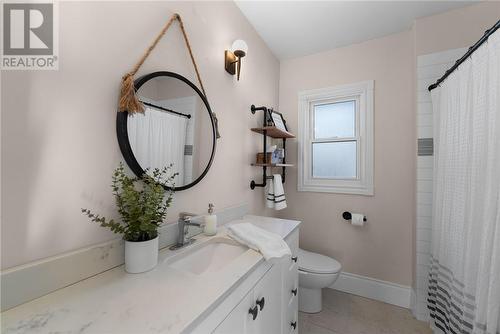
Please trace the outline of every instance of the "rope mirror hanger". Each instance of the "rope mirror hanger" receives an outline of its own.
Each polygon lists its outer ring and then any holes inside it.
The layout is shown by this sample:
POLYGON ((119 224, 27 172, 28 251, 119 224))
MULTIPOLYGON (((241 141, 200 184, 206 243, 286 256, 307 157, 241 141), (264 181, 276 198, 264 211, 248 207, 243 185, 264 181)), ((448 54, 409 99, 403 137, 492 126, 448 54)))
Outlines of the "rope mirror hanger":
MULTIPOLYGON (((135 65, 133 69, 122 77, 119 104, 119 112, 138 113, 144 113, 144 107, 137 97, 134 85, 134 76, 139 70, 147 58, 151 53, 164 35, 174 22, 174 21, 178 21, 180 26, 183 37, 196 73, 197 79, 204 96, 207 97, 195 59, 192 50, 183 22, 179 14, 174 13, 152 43, 147 49, 143 55, 135 65)), ((211 112, 213 117, 215 126, 217 140, 220 136, 218 129, 218 121, 215 113, 211 112)))

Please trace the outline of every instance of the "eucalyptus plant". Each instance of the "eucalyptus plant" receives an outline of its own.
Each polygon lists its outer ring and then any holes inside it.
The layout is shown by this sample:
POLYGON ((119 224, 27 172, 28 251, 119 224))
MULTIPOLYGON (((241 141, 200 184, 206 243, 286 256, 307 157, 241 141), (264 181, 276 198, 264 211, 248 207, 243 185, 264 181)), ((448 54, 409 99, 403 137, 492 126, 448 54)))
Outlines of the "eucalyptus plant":
POLYGON ((91 210, 82 208, 82 213, 86 215, 94 222, 98 223, 103 227, 108 228, 115 233, 119 234, 123 234, 123 239, 127 241, 138 242, 152 240, 158 236, 158 229, 167 215, 167 210, 171 205, 173 198, 174 179, 179 173, 171 173, 172 164, 161 169, 157 168, 153 169, 150 175, 147 169, 141 177, 130 177, 126 173, 122 162, 113 173, 111 187, 121 219, 120 221, 116 221, 91 212, 91 210), (164 185, 169 186, 171 190, 165 190, 164 185))

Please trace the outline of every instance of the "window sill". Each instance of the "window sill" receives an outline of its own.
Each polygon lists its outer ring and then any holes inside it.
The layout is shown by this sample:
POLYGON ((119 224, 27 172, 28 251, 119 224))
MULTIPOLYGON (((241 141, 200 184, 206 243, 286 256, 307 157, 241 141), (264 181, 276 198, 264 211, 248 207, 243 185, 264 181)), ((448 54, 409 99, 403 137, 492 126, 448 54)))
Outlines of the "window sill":
POLYGON ((361 187, 351 186, 353 187, 345 186, 333 186, 327 185, 329 186, 311 185, 299 185, 297 190, 300 192, 316 192, 327 193, 346 194, 357 195, 370 196, 374 196, 374 191, 373 187, 361 187))

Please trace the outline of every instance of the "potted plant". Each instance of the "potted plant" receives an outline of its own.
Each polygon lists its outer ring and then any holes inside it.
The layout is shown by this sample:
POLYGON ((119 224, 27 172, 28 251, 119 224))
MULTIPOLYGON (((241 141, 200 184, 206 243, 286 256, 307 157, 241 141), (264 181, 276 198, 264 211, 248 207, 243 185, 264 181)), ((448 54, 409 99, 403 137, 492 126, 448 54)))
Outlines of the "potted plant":
POLYGON ((131 177, 126 174, 122 162, 114 172, 112 178, 112 190, 121 219, 117 221, 93 213, 88 209, 82 209, 82 213, 86 215, 94 222, 99 223, 102 227, 106 227, 115 233, 122 234, 125 241, 125 270, 130 273, 138 273, 150 270, 156 266, 158 259, 158 229, 162 223, 173 199, 173 190, 166 191, 162 184, 168 185, 172 190, 174 186, 173 180, 178 173, 169 174, 172 165, 161 169, 155 168, 150 175, 145 171, 141 177, 131 177))

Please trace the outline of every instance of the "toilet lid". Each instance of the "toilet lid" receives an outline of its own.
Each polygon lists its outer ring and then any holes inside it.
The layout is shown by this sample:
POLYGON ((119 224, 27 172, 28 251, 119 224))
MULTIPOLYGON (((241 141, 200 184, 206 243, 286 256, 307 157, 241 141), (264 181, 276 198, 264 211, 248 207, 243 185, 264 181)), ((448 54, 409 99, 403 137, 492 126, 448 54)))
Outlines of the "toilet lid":
POLYGON ((326 274, 329 273, 338 273, 341 269, 341 264, 333 258, 319 254, 299 249, 298 254, 298 265, 300 270, 312 273, 326 274))

